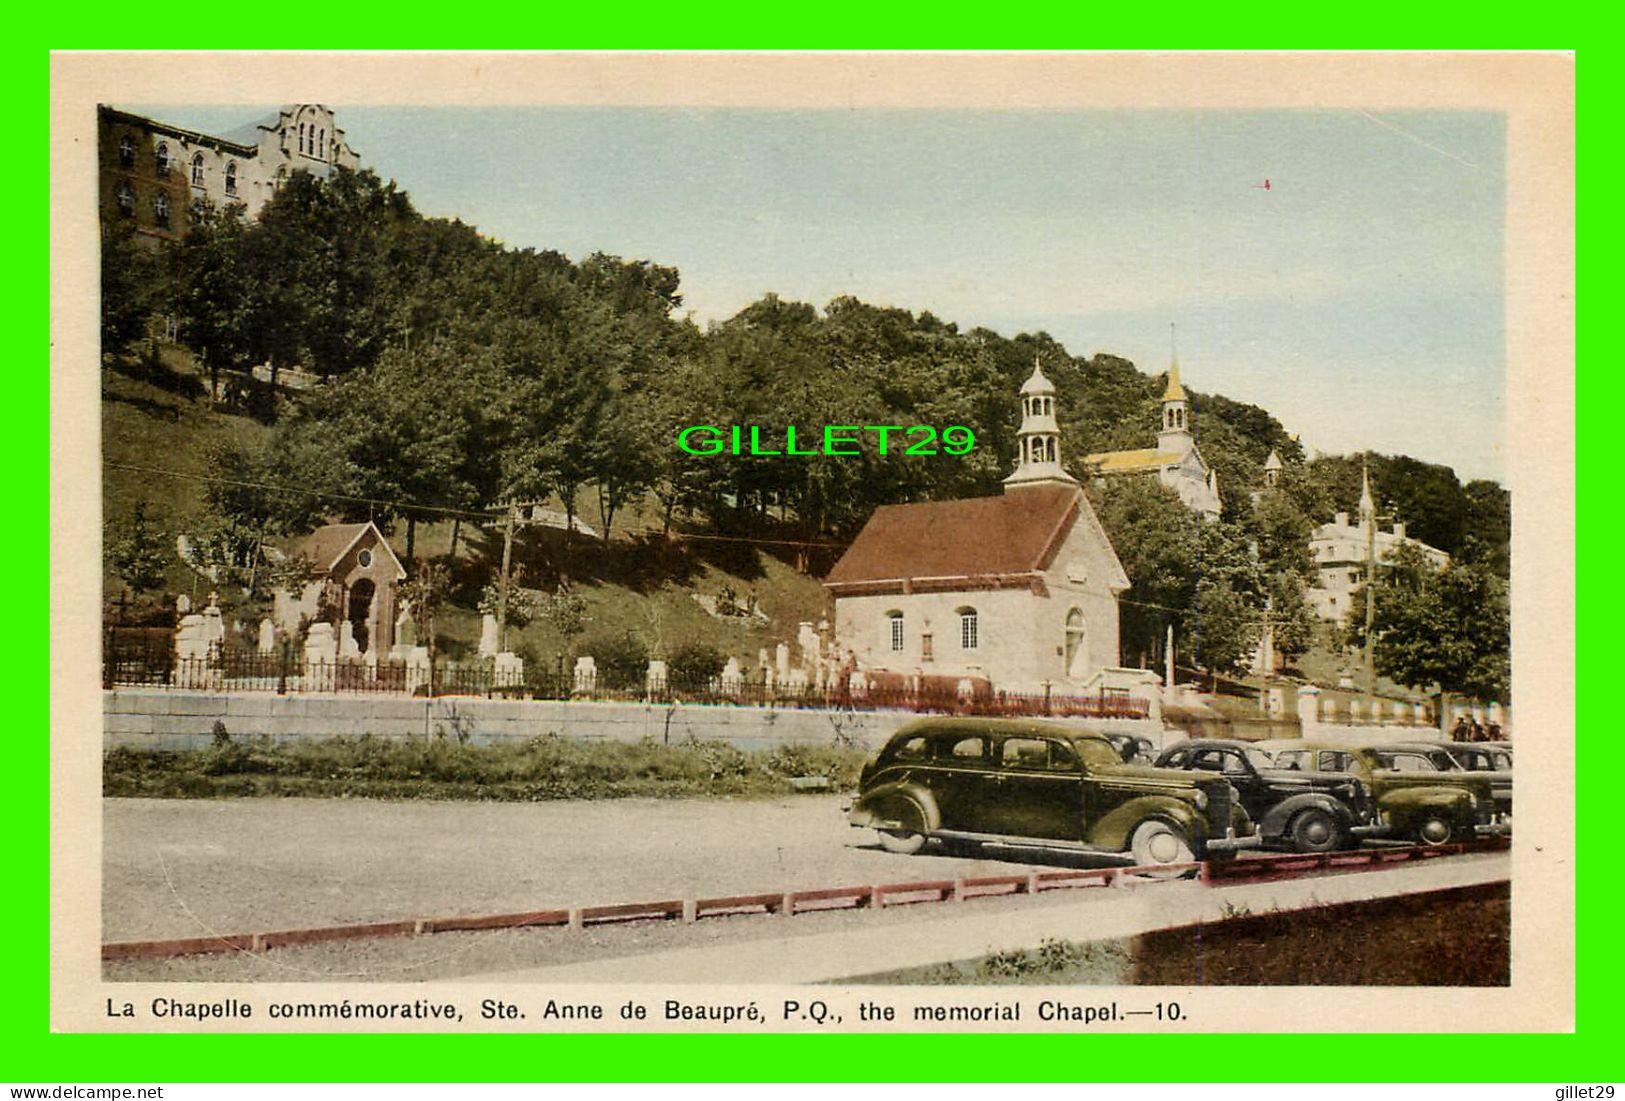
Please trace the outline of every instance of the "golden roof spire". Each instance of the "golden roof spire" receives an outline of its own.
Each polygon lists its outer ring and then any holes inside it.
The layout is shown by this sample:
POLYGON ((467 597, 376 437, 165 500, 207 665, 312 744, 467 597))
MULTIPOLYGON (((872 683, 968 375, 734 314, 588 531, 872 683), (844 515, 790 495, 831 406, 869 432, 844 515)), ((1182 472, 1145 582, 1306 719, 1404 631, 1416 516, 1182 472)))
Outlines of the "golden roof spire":
POLYGON ((1178 364, 1176 359, 1169 368, 1167 385, 1162 398, 1162 402, 1179 401, 1186 401, 1186 394, 1180 382, 1178 364))
POLYGON ((1180 382, 1177 353, 1176 324, 1171 322, 1170 327, 1171 364, 1168 374, 1168 379, 1162 401, 1166 402, 1186 400, 1186 394, 1180 382))

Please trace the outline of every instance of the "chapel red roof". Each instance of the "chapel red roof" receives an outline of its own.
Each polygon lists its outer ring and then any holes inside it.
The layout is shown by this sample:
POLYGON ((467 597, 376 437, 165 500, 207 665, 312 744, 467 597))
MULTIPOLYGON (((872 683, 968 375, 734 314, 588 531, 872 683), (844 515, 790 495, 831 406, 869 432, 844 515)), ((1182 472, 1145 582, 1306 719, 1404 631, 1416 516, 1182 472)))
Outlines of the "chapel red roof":
POLYGON ((878 509, 824 581, 832 586, 901 579, 975 578, 1027 574, 1047 567, 1075 519, 1082 494, 1070 486, 1028 486, 998 496, 950 501, 883 506, 878 509))

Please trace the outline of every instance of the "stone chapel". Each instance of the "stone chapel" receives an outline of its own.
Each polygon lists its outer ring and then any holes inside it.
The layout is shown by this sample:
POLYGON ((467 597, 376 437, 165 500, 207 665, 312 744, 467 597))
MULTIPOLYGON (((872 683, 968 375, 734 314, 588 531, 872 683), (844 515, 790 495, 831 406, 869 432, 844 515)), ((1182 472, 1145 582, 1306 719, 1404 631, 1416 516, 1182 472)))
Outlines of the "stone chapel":
POLYGON ((1079 694, 1119 688, 1144 693, 1145 670, 1119 670, 1118 598, 1130 581, 1077 480, 1062 467, 1054 388, 1037 363, 1020 391, 1022 413, 1016 469, 1004 482, 1003 495, 973 499, 881 506, 824 581, 835 605, 834 636, 858 669, 917 677, 961 677, 988 680, 994 689, 1025 693, 1079 694))

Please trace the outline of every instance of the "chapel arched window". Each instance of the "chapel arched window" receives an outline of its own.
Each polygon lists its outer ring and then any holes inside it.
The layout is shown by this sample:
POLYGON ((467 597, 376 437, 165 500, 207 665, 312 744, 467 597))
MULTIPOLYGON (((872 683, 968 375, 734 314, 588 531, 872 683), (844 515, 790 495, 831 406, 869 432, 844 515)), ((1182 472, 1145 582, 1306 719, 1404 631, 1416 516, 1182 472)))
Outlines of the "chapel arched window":
POLYGON ((962 607, 956 610, 960 621, 961 649, 977 649, 979 642, 978 619, 977 611, 971 607, 962 607))

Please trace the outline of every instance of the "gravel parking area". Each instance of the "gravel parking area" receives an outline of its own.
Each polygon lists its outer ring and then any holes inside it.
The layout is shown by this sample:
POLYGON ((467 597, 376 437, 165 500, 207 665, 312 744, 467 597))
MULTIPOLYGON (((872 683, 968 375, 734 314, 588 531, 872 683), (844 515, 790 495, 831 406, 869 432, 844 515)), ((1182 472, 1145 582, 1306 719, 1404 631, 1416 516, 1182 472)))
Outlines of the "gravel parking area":
MULTIPOLYGON (((183 937, 340 924, 909 880, 1006 872, 1024 866, 1001 860, 889 855, 873 845, 873 834, 846 826, 839 796, 800 796, 774 800, 630 800, 509 804, 311 800, 104 800, 103 939, 107 941, 183 937)), ((1099 858, 1056 856, 1043 862, 1085 867, 1099 858)))

